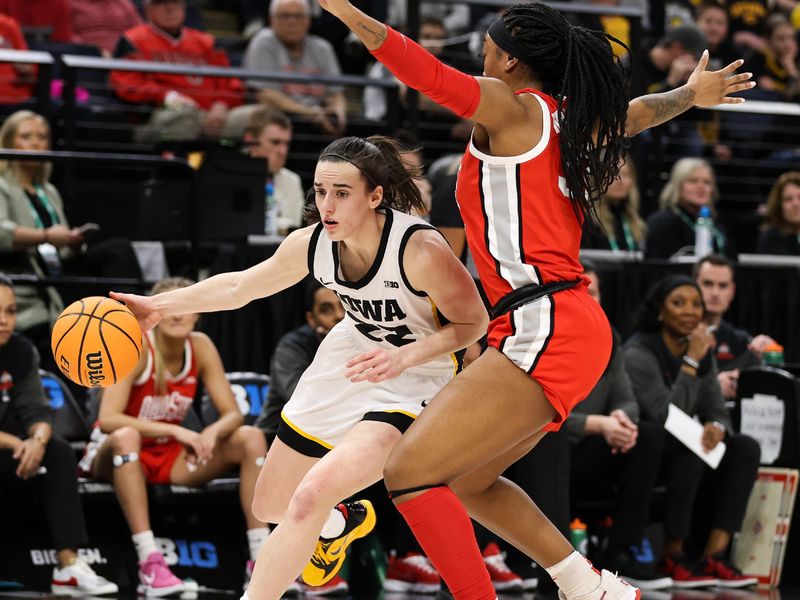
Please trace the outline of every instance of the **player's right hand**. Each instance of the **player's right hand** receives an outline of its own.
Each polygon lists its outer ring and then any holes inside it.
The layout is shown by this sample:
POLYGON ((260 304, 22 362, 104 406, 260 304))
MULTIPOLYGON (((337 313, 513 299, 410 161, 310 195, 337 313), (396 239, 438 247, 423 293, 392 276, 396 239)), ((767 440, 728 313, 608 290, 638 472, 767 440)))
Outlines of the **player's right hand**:
POLYGON ((148 331, 157 325, 162 320, 162 315, 152 307, 152 297, 142 296, 134 294, 112 292, 109 293, 110 297, 124 304, 133 314, 136 318, 143 333, 148 331))

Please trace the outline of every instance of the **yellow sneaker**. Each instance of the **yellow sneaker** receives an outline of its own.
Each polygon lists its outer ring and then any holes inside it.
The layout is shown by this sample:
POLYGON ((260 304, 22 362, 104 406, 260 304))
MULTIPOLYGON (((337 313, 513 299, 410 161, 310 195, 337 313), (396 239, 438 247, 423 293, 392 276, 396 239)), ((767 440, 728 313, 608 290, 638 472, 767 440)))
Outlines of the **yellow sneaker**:
POLYGON ((337 505, 346 517, 346 523, 343 533, 338 537, 331 540, 319 539, 314 554, 302 574, 303 581, 310 586, 319 586, 323 585, 335 577, 340 570, 346 557, 346 550, 353 541, 364 537, 372 531, 376 523, 376 514, 371 502, 366 499, 337 505))

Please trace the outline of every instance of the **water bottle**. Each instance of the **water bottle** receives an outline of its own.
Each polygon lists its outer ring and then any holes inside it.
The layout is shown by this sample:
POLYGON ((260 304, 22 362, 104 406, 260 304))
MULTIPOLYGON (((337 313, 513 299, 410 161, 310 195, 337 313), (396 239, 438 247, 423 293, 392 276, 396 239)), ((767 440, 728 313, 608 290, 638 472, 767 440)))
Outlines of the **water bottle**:
POLYGON ((783 365, 784 361, 783 346, 776 343, 768 345, 765 349, 762 359, 764 365, 777 366, 783 365))
POLYGON ((573 547, 581 554, 585 556, 588 554, 588 544, 587 525, 577 518, 575 518, 570 524, 570 540, 573 547))
POLYGON ((694 253, 697 258, 702 258, 712 253, 713 249, 712 241, 713 223, 709 206, 701 206, 699 216, 695 225, 695 246, 694 253))
POLYGON ((264 231, 267 236, 272 236, 277 235, 277 203, 274 191, 274 185, 272 181, 270 181, 265 184, 265 222, 264 231))

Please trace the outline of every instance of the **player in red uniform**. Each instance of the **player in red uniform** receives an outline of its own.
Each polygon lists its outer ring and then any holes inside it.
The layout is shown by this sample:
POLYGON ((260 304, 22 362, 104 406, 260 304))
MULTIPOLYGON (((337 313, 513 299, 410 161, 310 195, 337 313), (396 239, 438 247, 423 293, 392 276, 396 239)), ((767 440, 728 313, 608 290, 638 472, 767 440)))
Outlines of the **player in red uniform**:
MULTIPOLYGON (((124 380, 104 390, 96 428, 81 467, 95 477, 112 481, 139 556, 139 591, 147 595, 160 596, 184 591, 184 583, 171 573, 155 543, 149 520, 146 484, 170 484, 200 486, 238 465, 240 471, 240 496, 248 532, 251 554, 247 569, 250 574, 257 553, 268 532, 263 523, 256 520, 250 509, 262 459, 266 452, 265 438, 258 428, 242 425, 243 419, 216 348, 207 335, 193 331, 198 315, 192 314, 167 318, 144 336, 143 352, 136 367, 124 380), (198 433, 181 425, 193 404, 200 378, 221 417, 198 433)), ((153 288, 155 293, 188 286, 192 282, 175 278, 163 280, 153 288)))
POLYGON ((727 95, 751 87, 750 74, 734 74, 740 60, 717 72, 706 72, 707 52, 685 86, 669 92, 627 101, 625 73, 614 58, 608 35, 570 25, 557 11, 539 2, 512 6, 490 27, 484 45, 484 77, 470 77, 444 65, 407 38, 364 14, 345 0, 320 0, 321 6, 342 20, 399 80, 476 124, 462 163, 456 192, 471 250, 488 297, 493 304, 488 350, 440 392, 395 448, 385 468, 386 485, 404 517, 457 600, 496 597, 475 541, 467 512, 491 530, 509 540, 547 570, 568 600, 632 600, 641 594, 606 571, 598 573, 573 548, 520 489, 499 475, 528 451, 550 430, 558 428, 573 406, 587 396, 608 362, 611 344, 610 328, 599 306, 590 299, 578 260, 581 226, 616 175, 625 137, 663 122, 694 106, 743 101, 727 95))

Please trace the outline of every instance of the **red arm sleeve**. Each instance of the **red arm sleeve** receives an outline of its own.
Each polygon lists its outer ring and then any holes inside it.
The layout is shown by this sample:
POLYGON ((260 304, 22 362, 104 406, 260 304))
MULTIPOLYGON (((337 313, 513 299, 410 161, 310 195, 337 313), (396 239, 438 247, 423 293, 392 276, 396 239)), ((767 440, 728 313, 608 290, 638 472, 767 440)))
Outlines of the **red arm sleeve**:
POLYGON ((387 67, 400 81, 424 94, 438 104, 442 105, 461 117, 470 118, 477 110, 480 100, 480 87, 475 77, 463 73, 444 64, 415 42, 391 28, 387 26, 387 38, 380 48, 372 51, 373 56, 387 67))

